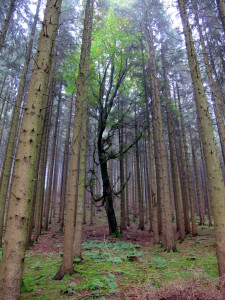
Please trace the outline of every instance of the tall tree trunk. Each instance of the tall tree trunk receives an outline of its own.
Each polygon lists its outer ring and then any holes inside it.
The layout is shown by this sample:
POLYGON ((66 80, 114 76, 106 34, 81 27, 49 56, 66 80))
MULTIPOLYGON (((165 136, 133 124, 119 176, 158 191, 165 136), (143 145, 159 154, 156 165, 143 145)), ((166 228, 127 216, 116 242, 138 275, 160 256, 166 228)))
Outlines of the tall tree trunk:
POLYGON ((53 137, 52 149, 50 165, 49 178, 49 185, 47 190, 45 208, 45 217, 43 225, 44 230, 48 230, 49 216, 50 206, 51 200, 52 186, 52 182, 54 167, 54 162, 56 150, 57 133, 58 131, 59 118, 61 99, 61 90, 62 88, 60 84, 59 98, 58 96, 58 99, 57 108, 55 124, 54 128, 53 137))
POLYGON ((60 204, 59 217, 59 225, 60 231, 63 231, 64 221, 64 216, 65 204, 67 185, 68 165, 69 150, 70 132, 72 116, 72 114, 73 98, 71 98, 70 105, 69 119, 68 121, 66 137, 65 143, 65 147, 63 163, 62 185, 60 204))
POLYGON ((59 280, 63 278, 66 273, 70 275, 74 273, 73 265, 73 256, 74 254, 73 249, 74 235, 75 213, 75 202, 77 191, 78 173, 79 167, 78 160, 79 162, 80 139, 80 134, 82 131, 82 120, 87 112, 85 109, 87 100, 87 94, 86 90, 88 85, 88 77, 87 66, 89 62, 90 51, 89 38, 91 28, 93 11, 93 0, 87 0, 86 4, 82 43, 80 61, 78 78, 77 83, 77 98, 75 106, 75 114, 72 143, 72 149, 70 161, 69 175, 68 180, 67 203, 66 208, 65 231, 64 238, 63 257, 63 261, 59 270, 54 278, 59 280))
POLYGON ((186 178, 186 172, 183 149, 182 142, 182 138, 179 131, 178 139, 179 137, 179 146, 178 143, 175 138, 175 144, 177 156, 178 163, 179 169, 180 179, 181 185, 181 189, 183 204, 184 218, 185 226, 185 230, 186 234, 189 234, 191 231, 190 223, 189 210, 189 203, 188 190, 186 178))
POLYGON ((183 212, 182 198, 180 187, 180 181, 177 162, 175 147, 174 142, 174 132, 173 119, 171 110, 169 102, 169 90, 168 81, 166 73, 165 59, 164 46, 162 46, 162 62, 163 66, 164 86, 164 93, 166 101, 167 122, 168 126, 169 143, 170 153, 171 165, 172 181, 174 197, 176 212, 176 216, 177 228, 179 232, 179 237, 181 241, 183 241, 185 237, 184 217, 183 212))
MULTIPOLYGON (((150 223, 152 222, 152 226, 154 243, 157 244, 159 243, 159 239, 158 210, 157 198, 156 189, 157 191, 155 180, 155 172, 153 147, 152 140, 152 135, 150 121, 150 114, 148 104, 148 99, 147 82, 143 52, 142 50, 142 58, 143 76, 144 80, 145 100, 145 104, 147 120, 148 139, 149 155, 149 161, 150 165, 149 168, 150 172, 149 177, 150 175, 150 181, 149 183, 150 189, 149 193, 150 199, 149 207, 152 207, 152 215, 150 211, 150 218, 152 217, 152 221, 150 219, 150 223)), ((150 225, 150 229, 151 231, 151 227, 150 225)))
POLYGON ((48 154, 49 142, 51 119, 53 104, 52 90, 53 86, 53 76, 55 72, 56 62, 56 55, 53 55, 52 62, 51 70, 48 83, 47 94, 46 100, 47 106, 43 123, 42 131, 41 144, 41 154, 39 167, 38 182, 35 198, 36 203, 35 214, 34 227, 33 241, 37 241, 38 237, 41 233, 44 202, 45 191, 45 187, 46 171, 48 154))
POLYGON ((158 187, 159 187, 161 195, 162 195, 161 200, 162 214, 165 216, 162 216, 162 221, 163 247, 165 247, 167 251, 173 250, 174 252, 176 249, 175 240, 172 221, 172 210, 171 203, 169 186, 168 169, 166 153, 165 142, 163 127, 161 107, 159 91, 158 84, 157 71, 155 57, 155 52, 153 38, 153 33, 151 25, 151 19, 149 13, 150 9, 148 6, 147 10, 148 30, 148 51, 150 71, 151 81, 151 85, 153 108, 153 117, 154 121, 153 123, 155 155, 157 159, 156 160, 156 167, 158 170, 159 175, 157 176, 159 180, 159 184, 157 187, 157 193, 159 192, 158 187))
MULTIPOLYGON (((125 203, 126 207, 125 211, 126 215, 126 224, 129 228, 130 224, 129 207, 129 202, 130 198, 129 191, 129 183, 128 181, 126 185, 125 196, 125 203)), ((127 179, 128 177, 128 155, 126 155, 125 160, 125 175, 127 179)), ((127 136, 126 127, 125 130, 125 145, 127 142, 127 136)))
POLYGON ((193 142, 192 136, 190 136, 192 152, 193 167, 194 171, 194 182, 196 187, 197 199, 199 214, 199 216, 200 220, 199 225, 204 225, 204 210, 203 205, 202 192, 200 184, 199 177, 197 169, 197 163, 196 159, 195 150, 193 142))
POLYGON ((61 5, 61 1, 48 0, 45 12, 43 25, 38 44, 38 50, 35 59, 35 63, 30 82, 21 130, 16 156, 9 202, 7 226, 5 236, 2 259, 0 267, 0 300, 6 299, 13 300, 20 298, 20 288, 21 286, 27 236, 28 224, 31 212, 32 202, 34 198, 35 188, 37 179, 38 159, 38 150, 40 142, 43 116, 44 109, 46 105, 44 101, 47 89, 49 76, 49 69, 51 66, 51 60, 58 22, 61 5))
POLYGON ((7 151, 6 149, 7 155, 4 160, 3 169, 2 180, 0 186, 0 244, 1 246, 2 234, 2 228, 5 206, 5 202, 9 185, 11 171, 16 142, 16 136, 18 131, 21 108, 24 91, 25 86, 26 82, 28 68, 31 56, 34 36, 36 29, 39 12, 40 8, 41 0, 39 0, 37 5, 36 12, 33 23, 30 36, 30 40, 27 49, 26 56, 21 77, 18 91, 15 104, 13 110, 11 125, 10 129, 9 138, 7 146, 7 151))
POLYGON ((190 161, 188 153, 188 148, 187 144, 185 131, 184 124, 183 113, 181 108, 180 97, 179 88, 177 84, 178 100, 178 101, 180 116, 181 128, 183 141, 184 149, 184 155, 186 168, 187 174, 187 181, 190 204, 190 206, 192 225, 192 235, 195 236, 197 235, 197 229, 195 212, 194 199, 193 189, 192 185, 191 176, 190 165, 190 161))
POLYGON ((219 274, 221 276, 225 274, 225 225, 224 221, 225 209, 225 203, 224 199, 225 191, 224 183, 220 165, 216 142, 214 135, 213 128, 209 113, 209 109, 205 93, 201 75, 197 59, 197 54, 194 45, 194 43, 190 25, 188 18, 187 9, 184 0, 179 0, 178 2, 185 35, 188 58, 191 71, 192 81, 194 89, 195 99, 200 126, 201 135, 203 144, 203 148, 208 174, 210 191, 212 202, 212 208, 215 228, 216 248, 217 256, 218 260, 219 274))
POLYGON ((93 11, 94 1, 91 1, 88 19, 88 28, 87 37, 85 69, 86 71, 85 80, 86 84, 83 91, 84 95, 83 94, 84 99, 82 107, 82 122, 81 141, 80 156, 79 177, 78 188, 76 208, 75 225, 75 233, 73 249, 73 253, 74 257, 82 258, 81 254, 82 238, 82 225, 84 220, 86 200, 85 193, 85 184, 86 178, 85 174, 86 170, 87 143, 87 139, 88 107, 88 81, 89 71, 90 55, 91 43, 92 27, 93 11))
MULTIPOLYGON (((214 105, 215 115, 216 115, 219 134, 220 135, 221 145, 223 153, 225 153, 225 129, 224 118, 221 111, 220 106, 220 99, 223 103, 223 98, 219 99, 217 95, 216 84, 213 78, 212 72, 208 55, 202 31, 202 28, 199 21, 198 9, 197 4, 196 5, 193 0, 192 1, 194 4, 195 12, 195 18, 200 38, 200 41, 202 49, 204 60, 206 71, 208 78, 211 90, 212 98, 214 105)), ((224 14, 225 12, 225 5, 223 1, 220 2, 223 2, 224 10, 224 14)), ((224 16, 224 25, 225 23, 225 14, 224 16)), ((219 2, 221 1, 216 1, 219 2)))
MULTIPOLYGON (((143 196, 141 190, 141 180, 140 163, 139 144, 138 140, 136 144, 136 149, 135 153, 136 157, 136 177, 137 187, 138 205, 138 210, 139 224, 139 228, 140 230, 144 230, 144 213, 143 200, 143 196)), ((137 119, 136 110, 136 104, 135 107, 135 134, 137 137, 138 131, 138 127, 136 119, 137 119)))
POLYGON ((211 205, 211 201, 208 188, 208 183, 207 172, 206 168, 205 163, 203 152, 202 145, 201 148, 201 154, 202 168, 204 184, 205 193, 207 206, 208 220, 208 225, 209 227, 213 226, 212 221, 212 216, 211 205))
MULTIPOLYGON (((120 227, 120 232, 122 233, 126 228, 126 209, 125 194, 124 182, 125 184, 124 176, 124 159, 122 158, 121 157, 119 162, 120 166, 120 180, 121 198, 121 202, 120 227)), ((124 130, 123 127, 119 129, 119 142, 121 150, 123 151, 124 136, 123 131, 124 130)))

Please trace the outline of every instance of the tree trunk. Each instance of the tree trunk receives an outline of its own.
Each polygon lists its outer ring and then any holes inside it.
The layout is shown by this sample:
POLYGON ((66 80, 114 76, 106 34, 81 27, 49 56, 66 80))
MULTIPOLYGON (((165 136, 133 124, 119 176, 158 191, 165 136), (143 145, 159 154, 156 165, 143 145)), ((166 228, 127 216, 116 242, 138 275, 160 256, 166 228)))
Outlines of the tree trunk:
POLYGON ((175 147, 174 142, 174 130, 172 113, 170 108, 169 99, 169 91, 167 75, 166 75, 164 51, 164 50, 162 45, 162 62, 163 66, 164 86, 164 93, 166 100, 167 123, 168 125, 169 145, 170 151, 171 167, 172 177, 172 181, 174 196, 175 205, 176 211, 176 215, 177 229, 179 232, 179 237, 182 242, 185 238, 185 233, 184 220, 183 209, 180 186, 180 181, 177 162, 175 147))
POLYGON ((83 105, 87 100, 87 95, 85 91, 87 88, 88 82, 87 65, 87 61, 89 61, 90 49, 88 41, 89 35, 90 23, 92 19, 93 9, 93 0, 87 0, 86 4, 84 24, 81 52, 79 70, 78 78, 77 83, 77 99, 75 105, 75 116, 73 128, 73 135, 71 147, 72 148, 70 162, 69 175, 68 180, 67 203, 66 208, 65 229, 64 238, 63 257, 63 261, 61 266, 54 278, 59 280, 63 278, 65 274, 72 275, 74 271, 73 266, 73 249, 74 235, 75 213, 75 202, 77 191, 78 173, 79 167, 78 160, 79 162, 80 139, 80 134, 82 131, 82 119, 86 112, 84 109, 83 105))
POLYGON ((158 187, 160 190, 161 197, 162 217, 162 230, 163 238, 162 243, 168 252, 171 250, 176 251, 175 239, 173 230, 172 219, 172 212, 170 194, 169 186, 168 169, 166 153, 165 142, 163 128, 162 116, 160 98, 158 84, 157 71, 155 57, 155 52, 153 39, 153 35, 148 6, 147 13, 147 19, 149 24, 148 29, 148 53, 150 70, 151 82, 151 87, 153 107, 153 115, 154 147, 156 159, 156 167, 158 170, 158 174, 157 179, 159 179, 159 184, 157 187, 157 193, 159 192, 158 187))
POLYGON ((12 182, 11 192, 9 202, 7 226, 5 236, 5 242, 3 246, 3 254, 0 269, 0 300, 6 299, 13 300, 20 298, 20 289, 22 281, 22 276, 29 218, 35 191, 35 187, 37 179, 38 159, 38 150, 40 142, 43 116, 44 109, 46 105, 44 100, 47 90, 49 75, 49 69, 51 66, 51 59, 57 28, 61 4, 62 1, 48 0, 45 12, 43 25, 38 45, 38 50, 35 59, 35 63, 31 78, 28 92, 27 101, 25 108, 16 156, 12 182))
POLYGON ((194 89, 195 99, 200 126, 201 135, 203 144, 203 148, 209 181, 210 191, 212 202, 212 208, 215 228, 216 248, 217 256, 218 260, 219 274, 221 276, 225 274, 225 225, 224 221, 225 209, 225 203, 224 199, 225 191, 224 183, 220 165, 216 142, 213 131, 213 128, 209 113, 209 110, 199 67, 190 25, 188 20, 187 9, 184 0, 178 0, 179 8, 184 30, 189 63, 191 71, 192 81, 194 89))
MULTIPOLYGON (((197 6, 198 5, 194 4, 195 12, 195 18, 198 29, 204 60, 206 71, 208 78, 211 90, 212 98, 214 104, 214 108, 217 121, 217 124, 221 142, 221 145, 223 153, 225 153, 225 131, 224 118, 221 111, 220 106, 220 99, 223 103, 223 98, 219 99, 217 95, 216 84, 213 78, 212 72, 208 55, 202 31, 202 28, 199 21, 198 10, 197 6)), ((221 3, 223 2, 224 10, 224 14, 225 12, 225 5, 223 1, 222 0, 221 3)), ((225 23, 225 14, 224 16, 224 25, 225 23)), ((217 0, 217 3, 221 1, 217 0)))
POLYGON ((60 231, 63 231, 64 221, 64 216, 65 204, 67 185, 68 166, 69 167, 68 163, 69 151, 70 131, 71 126, 72 114, 73 99, 72 97, 70 103, 69 118, 67 128, 66 138, 65 143, 65 147, 63 163, 62 185, 61 194, 60 204, 59 217, 59 225, 60 231))
MULTIPOLYGON (((138 205, 138 209, 139 223, 139 227, 137 227, 141 230, 144 230, 144 213, 143 200, 143 196, 141 190, 141 182, 140 165, 139 146, 138 140, 136 144, 136 149, 135 153, 136 157, 136 177, 137 187, 138 205)), ((135 107, 135 134, 137 137, 138 127, 136 119, 137 118, 136 113, 136 104, 135 107)))
POLYGON ((215 0, 217 1, 217 5, 219 13, 220 18, 222 22, 224 32, 225 34, 225 5, 224 0, 215 0))
POLYGON ((40 7, 41 0, 39 0, 38 3, 34 20, 31 31, 29 44, 28 45, 24 65, 17 95, 15 104, 13 109, 11 125, 10 129, 9 138, 6 150, 7 154, 4 161, 2 179, 0 187, 0 244, 1 246, 2 234, 2 224, 4 214, 5 206, 4 204, 9 186, 10 177, 12 165, 16 142, 16 138, 19 126, 19 122, 21 109, 20 109, 22 102, 27 75, 28 68, 31 56, 33 44, 33 39, 36 29, 37 23, 40 7))
POLYGON ((192 152, 193 167, 194 171, 194 182, 196 187, 197 199, 198 204, 199 216, 200 220, 199 225, 204 225, 204 211, 203 204, 202 193, 199 178, 197 168, 197 163, 196 159, 195 150, 193 143, 192 136, 190 136, 192 152))
POLYGON ((192 235, 195 236, 197 235, 197 229, 195 212, 194 201, 193 189, 192 185, 190 167, 190 162, 188 154, 188 149, 187 144, 185 131, 184 126, 184 122, 183 115, 181 107, 179 91, 178 85, 177 84, 178 96, 178 100, 180 116, 181 128, 183 140, 184 150, 184 155, 186 168, 187 174, 187 181, 188 189, 190 204, 191 215, 192 225, 192 235))
MULTIPOLYGON (((149 212, 150 218, 152 218, 152 221, 150 219, 150 224, 152 223, 153 239, 155 244, 159 244, 159 235, 158 212, 158 208, 156 191, 155 174, 154 157, 152 139, 152 135, 150 121, 150 116, 148 104, 148 100, 147 83, 145 68, 143 53, 143 50, 142 53, 142 58, 143 76, 144 80, 145 100, 145 104, 147 120, 148 139, 149 155, 149 160, 150 164, 149 168, 150 172, 149 177, 150 175, 150 180, 149 185, 150 189, 149 194, 150 198, 149 202, 149 207, 152 207, 152 212, 153 213, 149 212)), ((150 232, 151 230, 151 225, 150 227, 150 232)))
POLYGON ((76 207, 75 226, 75 233, 73 249, 73 256, 76 257, 82 258, 81 254, 82 238, 82 227, 84 215, 85 207, 85 184, 86 178, 85 174, 86 168, 87 143, 87 134, 88 112, 88 83, 89 69, 90 57, 91 41, 92 27, 93 9, 94 1, 91 1, 88 19, 88 25, 86 46, 85 69, 86 70, 85 81, 86 85, 85 85, 83 90, 83 94, 82 113, 81 111, 82 118, 82 122, 81 138, 80 156, 79 177, 77 199, 76 207))
POLYGON ((6 17, 2 26, 0 33, 0 53, 2 49, 2 47, 3 47, 6 35, 9 25, 10 19, 12 16, 14 9, 16 0, 11 0, 6 16, 6 17))
POLYGON ((35 200, 36 202, 34 227, 33 241, 37 241, 38 237, 41 233, 44 202, 45 191, 45 187, 46 171, 48 154, 49 142, 51 119, 53 104, 52 90, 53 86, 53 76, 55 72, 56 62, 56 55, 53 55, 52 62, 51 70, 48 84, 46 100, 47 106, 43 123, 42 131, 41 144, 41 153, 39 169, 37 190, 35 195, 36 199, 35 200))
POLYGON ((54 162, 56 150, 57 133, 58 131, 59 118, 61 99, 61 90, 62 88, 60 84, 59 98, 58 96, 57 110, 53 135, 52 151, 51 156, 50 166, 49 175, 49 181, 48 185, 49 185, 47 190, 45 208, 45 217, 43 225, 43 229, 48 230, 49 216, 50 206, 51 200, 52 186, 52 182, 54 167, 54 162))

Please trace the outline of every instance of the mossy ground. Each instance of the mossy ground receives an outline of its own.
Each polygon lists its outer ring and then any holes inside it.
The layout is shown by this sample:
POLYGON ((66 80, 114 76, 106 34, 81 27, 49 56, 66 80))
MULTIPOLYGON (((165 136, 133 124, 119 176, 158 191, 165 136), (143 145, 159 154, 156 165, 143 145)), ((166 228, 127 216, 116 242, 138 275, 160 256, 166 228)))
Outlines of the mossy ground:
POLYGON ((140 289, 143 287, 153 290, 159 290, 165 283, 190 279, 199 280, 206 285, 208 281, 215 280, 216 286, 218 274, 213 233, 213 229, 206 226, 199 228, 199 235, 195 238, 187 237, 183 243, 177 243, 178 252, 165 253, 160 246, 149 243, 128 242, 121 239, 86 240, 83 244, 83 261, 74 263, 75 274, 71 277, 67 276, 61 281, 55 281, 53 278, 60 265, 63 256, 58 252, 39 253, 27 252, 23 280, 24 283, 21 300, 36 299, 116 299, 118 294, 123 295, 122 299, 136 299, 126 297, 126 293, 132 290, 140 289))

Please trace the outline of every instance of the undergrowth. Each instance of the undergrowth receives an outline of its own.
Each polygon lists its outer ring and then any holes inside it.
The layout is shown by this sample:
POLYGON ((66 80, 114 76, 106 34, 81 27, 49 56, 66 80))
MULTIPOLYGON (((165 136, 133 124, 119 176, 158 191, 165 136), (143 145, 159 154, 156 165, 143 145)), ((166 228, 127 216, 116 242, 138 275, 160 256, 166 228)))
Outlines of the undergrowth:
POLYGON ((112 240, 98 241, 88 240, 83 243, 83 261, 74 261, 74 270, 75 272, 73 276, 65 276, 62 281, 54 281, 53 278, 57 271, 62 261, 62 254, 53 252, 45 255, 39 253, 33 255, 27 254, 25 261, 25 270, 23 280, 22 295, 21 299, 44 299, 48 300, 59 299, 115 299, 119 295, 131 290, 144 288, 153 291, 160 291, 164 285, 177 280, 196 280, 204 282, 211 280, 216 280, 218 275, 214 241, 210 236, 205 237, 203 228, 200 235, 196 239, 187 238, 183 243, 179 245, 178 252, 174 253, 166 253, 160 246, 152 245, 139 245, 128 242, 112 240))

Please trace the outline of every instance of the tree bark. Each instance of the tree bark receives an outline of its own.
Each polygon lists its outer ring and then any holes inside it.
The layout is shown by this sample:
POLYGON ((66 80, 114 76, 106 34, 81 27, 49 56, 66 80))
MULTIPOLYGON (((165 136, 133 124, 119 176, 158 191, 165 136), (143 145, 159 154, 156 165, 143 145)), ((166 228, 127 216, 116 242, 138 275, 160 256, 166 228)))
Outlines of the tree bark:
POLYGON ((5 202, 9 185, 11 171, 16 142, 16 137, 18 132, 22 101, 26 82, 28 68, 31 56, 34 36, 36 29, 39 12, 40 8, 41 0, 39 0, 37 5, 36 12, 33 23, 30 36, 30 40, 27 49, 26 56, 21 77, 18 91, 15 104, 13 109, 11 125, 10 129, 9 138, 6 151, 7 154, 4 161, 3 168, 2 180, 0 186, 0 244, 1 246, 2 234, 2 225, 4 214, 5 206, 5 202))
POLYGON ((74 271, 73 266, 73 256, 74 254, 73 249, 74 235, 75 213, 75 201, 78 187, 77 186, 78 178, 79 162, 80 138, 80 134, 82 131, 82 120, 87 112, 85 109, 86 105, 82 104, 87 102, 87 95, 86 91, 88 83, 87 65, 87 61, 89 62, 90 49, 88 41, 90 25, 90 21, 92 18, 93 0, 87 0, 86 4, 84 24, 81 52, 79 70, 78 78, 77 83, 77 99, 75 105, 75 116, 73 128, 73 134, 71 147, 72 149, 70 161, 69 175, 68 180, 67 203, 66 208, 65 229, 64 238, 63 257, 63 261, 61 266, 59 270, 55 276, 55 279, 59 280, 63 278, 65 274, 72 275, 74 271))
POLYGON ((210 191, 212 202, 212 209, 214 221, 216 242, 216 249, 218 261, 219 275, 221 276, 225 274, 225 225, 224 221, 225 209, 225 203, 224 199, 225 191, 224 183, 220 165, 216 142, 214 135, 213 128, 209 113, 209 109, 205 93, 201 75, 197 59, 197 54, 194 45, 194 43, 190 25, 188 18, 186 5, 184 0, 179 0, 178 3, 184 30, 186 44, 189 63, 191 71, 192 82, 194 89, 195 99, 200 126, 201 135, 203 144, 203 148, 209 181, 210 191))
POLYGON ((38 150, 40 142, 43 116, 45 105, 44 101, 47 89, 49 76, 49 69, 51 66, 51 59, 57 28, 61 4, 62 1, 48 0, 45 12, 43 25, 38 45, 38 50, 35 59, 35 63, 30 82, 21 130, 16 156, 12 182, 11 192, 9 202, 7 226, 5 236, 5 241, 3 247, 3 254, 0 269, 0 300, 6 299, 13 300, 20 298, 20 289, 22 281, 22 275, 27 237, 28 226, 35 189, 37 177, 38 161, 38 150))

